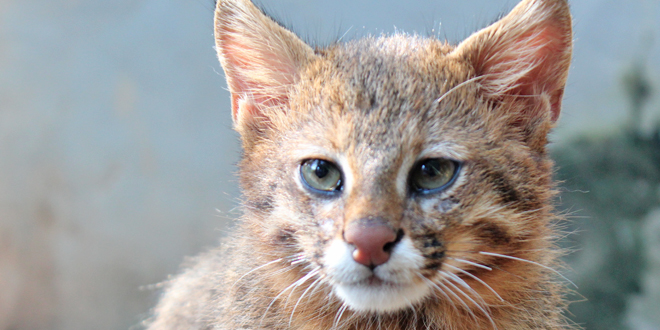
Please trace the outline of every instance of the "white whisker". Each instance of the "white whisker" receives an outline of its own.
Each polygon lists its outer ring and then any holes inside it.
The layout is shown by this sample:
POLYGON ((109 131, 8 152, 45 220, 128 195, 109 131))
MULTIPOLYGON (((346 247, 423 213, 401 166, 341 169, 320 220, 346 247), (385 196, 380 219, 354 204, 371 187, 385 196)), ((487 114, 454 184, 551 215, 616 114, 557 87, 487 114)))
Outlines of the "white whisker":
POLYGON ((410 325, 414 327, 418 322, 418 318, 417 311, 414 305, 412 304, 408 301, 408 305, 409 305, 413 313, 414 318, 412 324, 410 325))
POLYGON ((304 254, 305 253, 298 253, 288 258, 292 260, 290 263, 290 265, 294 266, 307 260, 304 254))
POLYGON ((313 296, 317 290, 321 287, 322 287, 322 282, 319 282, 318 285, 315 286, 310 295, 311 296, 313 296))
POLYGON ((439 104, 447 97, 453 92, 457 90, 461 87, 477 80, 483 79, 483 76, 476 76, 458 84, 450 89, 450 90, 444 93, 444 94, 434 101, 435 104, 439 104))
MULTIPOLYGON (((472 310, 463 299, 451 290, 445 285, 442 283, 445 281, 441 281, 436 284, 442 287, 450 294, 456 298, 465 308, 471 316, 475 322, 476 323, 478 323, 478 320, 476 316, 472 310)), ((451 283, 449 282, 448 282, 446 283, 451 283)))
POLYGON ((503 302, 505 302, 505 301, 492 287, 476 276, 464 270, 454 266, 445 263, 444 265, 451 268, 456 270, 468 276, 477 281, 483 285, 487 288, 494 294, 503 302))
MULTIPOLYGON (((494 329, 497 330, 497 327, 490 314, 486 309, 488 309, 488 307, 478 303, 473 299, 466 293, 450 281, 445 282, 451 286, 455 289, 462 295, 475 305, 489 320, 494 329)), ((454 275, 443 271, 440 271, 441 274, 452 275, 454 275)), ((472 290, 469 286, 466 287, 472 290)))
POLYGON ((314 286, 322 280, 322 278, 319 278, 313 282, 309 286, 303 293, 299 298, 294 307, 292 310, 289 322, 289 327, 291 327, 292 320, 294 316, 295 312, 296 309, 303 298, 314 286))
POLYGON ((342 307, 338 310, 333 327, 333 328, 337 329, 338 326, 342 316, 343 316, 343 314, 348 307, 349 306, 345 303, 342 303, 342 307))
POLYGON ((452 306, 457 313, 459 313, 459 311, 457 307, 453 302, 451 298, 445 293, 443 289, 438 286, 437 284, 418 273, 417 275, 420 277, 429 285, 440 292, 447 300, 447 301, 451 303, 452 306))
POLYGON ((272 264, 283 260, 283 258, 279 258, 279 259, 274 260, 262 265, 252 269, 240 277, 233 283, 231 287, 232 287, 246 276, 260 269, 268 266, 272 264))
POLYGON ((464 259, 449 257, 447 258, 455 261, 465 263, 473 266, 491 271, 492 271, 492 268, 487 266, 483 265, 473 262, 464 259))
POLYGON ((486 303, 478 292, 477 292, 466 282, 457 275, 450 272, 439 271, 442 273, 444 273, 448 276, 453 280, 464 288, 468 290, 472 293, 480 300, 483 305, 486 305, 486 303))
POLYGON ((318 273, 320 269, 320 267, 318 267, 306 275, 295 282, 288 286, 283 290, 274 298, 272 300, 264 312, 262 316, 260 324, 262 324, 265 317, 272 306, 286 291, 293 289, 299 286, 318 273))
POLYGON ((296 288, 303 284, 312 277, 316 275, 320 272, 320 267, 317 267, 312 270, 306 275, 295 282, 297 283, 294 288, 290 291, 288 296, 285 302, 285 306, 289 304, 288 303, 292 295, 296 288))
POLYGON ((563 275, 558 271, 552 268, 536 262, 525 259, 515 257, 511 256, 494 253, 481 251, 479 253, 483 255, 485 255, 510 259, 524 262, 532 264, 543 268, 551 271, 555 273, 571 284, 577 289, 578 287, 576 284, 563 275))
POLYGON ((351 30, 352 30, 354 26, 350 26, 347 30, 337 41, 338 44, 351 30))

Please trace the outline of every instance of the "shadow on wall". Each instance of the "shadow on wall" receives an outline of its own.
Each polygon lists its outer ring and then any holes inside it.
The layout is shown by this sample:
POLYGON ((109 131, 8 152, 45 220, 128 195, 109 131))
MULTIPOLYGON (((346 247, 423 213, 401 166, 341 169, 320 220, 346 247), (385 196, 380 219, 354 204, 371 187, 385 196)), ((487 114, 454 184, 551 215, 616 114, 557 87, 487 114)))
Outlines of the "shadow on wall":
MULTIPOLYGON (((586 328, 604 330, 613 329, 660 330, 660 121, 649 133, 641 130, 641 118, 652 91, 643 66, 637 63, 624 77, 623 82, 630 100, 630 118, 616 135, 594 136, 584 135, 556 149, 554 153, 558 168, 558 179, 563 181, 562 204, 571 220, 570 231, 575 232, 564 241, 566 248, 578 250, 566 258, 574 272, 573 279, 579 287, 580 296, 570 309, 572 319, 586 328)), ((660 109, 646 109, 656 111, 660 109)))

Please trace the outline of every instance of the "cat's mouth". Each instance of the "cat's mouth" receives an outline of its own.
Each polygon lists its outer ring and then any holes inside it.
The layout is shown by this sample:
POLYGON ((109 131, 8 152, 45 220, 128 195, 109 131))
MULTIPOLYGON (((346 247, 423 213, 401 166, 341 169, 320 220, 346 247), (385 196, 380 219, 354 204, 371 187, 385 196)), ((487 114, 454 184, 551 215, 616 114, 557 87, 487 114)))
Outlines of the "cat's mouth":
POLYGON ((327 275, 332 284, 334 293, 354 311, 375 312, 390 312, 404 309, 420 301, 429 294, 430 290, 428 286, 416 276, 423 263, 423 258, 419 252, 415 250, 410 240, 403 239, 394 249, 389 261, 372 269, 359 264, 351 257, 352 248, 344 242, 336 241, 325 251, 325 265, 328 272, 327 275))
POLYGON ((376 286, 387 285, 394 285, 394 283, 389 283, 379 278, 374 275, 373 275, 365 280, 364 280, 360 283, 357 284, 359 285, 376 286))
POLYGON ((375 275, 371 275, 371 276, 365 279, 353 282, 344 283, 340 283, 340 285, 353 286, 360 286, 376 288, 389 287, 400 287, 410 285, 413 283, 401 283, 389 281, 382 279, 375 275))

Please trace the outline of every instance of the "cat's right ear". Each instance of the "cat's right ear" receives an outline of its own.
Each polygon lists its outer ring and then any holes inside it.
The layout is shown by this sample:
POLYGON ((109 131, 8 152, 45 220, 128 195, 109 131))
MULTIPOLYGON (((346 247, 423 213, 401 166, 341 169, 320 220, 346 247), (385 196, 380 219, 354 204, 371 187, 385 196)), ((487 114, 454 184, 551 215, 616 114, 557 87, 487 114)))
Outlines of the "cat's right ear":
POLYGON ((215 12, 215 37, 217 53, 225 73, 232 100, 232 116, 236 129, 245 137, 248 132, 260 132, 269 125, 268 112, 273 111, 285 111, 288 107, 288 94, 290 87, 298 77, 300 69, 315 56, 312 48, 306 44, 290 31, 281 26, 265 14, 248 0, 219 0, 215 12))

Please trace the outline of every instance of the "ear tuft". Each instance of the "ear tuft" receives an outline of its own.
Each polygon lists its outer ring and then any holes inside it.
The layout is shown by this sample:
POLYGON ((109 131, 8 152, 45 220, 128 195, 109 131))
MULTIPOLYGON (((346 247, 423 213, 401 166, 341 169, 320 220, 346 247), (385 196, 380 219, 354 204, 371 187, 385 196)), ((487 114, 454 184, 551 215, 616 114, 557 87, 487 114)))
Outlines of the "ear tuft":
POLYGON ((497 98, 507 95, 525 98, 530 102, 527 113, 518 114, 519 118, 529 117, 548 116, 553 124, 558 119, 572 53, 572 26, 568 3, 564 0, 525 0, 520 3, 506 16, 499 21, 469 37, 455 49, 453 55, 468 61, 475 69, 477 75, 481 77, 481 86, 490 97, 497 98))
POLYGON ((215 37, 218 56, 224 70, 232 97, 232 113, 235 124, 242 131, 240 126, 255 125, 268 121, 263 110, 267 108, 286 108, 288 104, 288 96, 289 88, 296 80, 302 67, 315 56, 312 49, 291 32, 282 27, 266 15, 248 0, 220 0, 217 4, 215 15, 215 37))

